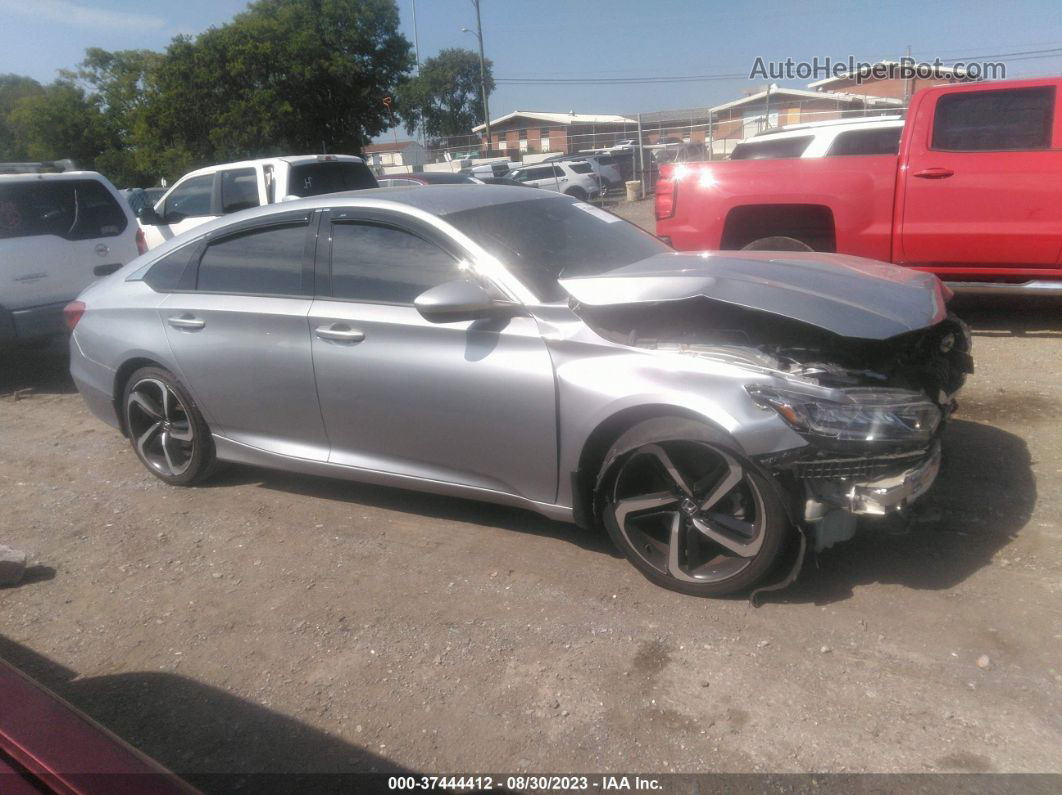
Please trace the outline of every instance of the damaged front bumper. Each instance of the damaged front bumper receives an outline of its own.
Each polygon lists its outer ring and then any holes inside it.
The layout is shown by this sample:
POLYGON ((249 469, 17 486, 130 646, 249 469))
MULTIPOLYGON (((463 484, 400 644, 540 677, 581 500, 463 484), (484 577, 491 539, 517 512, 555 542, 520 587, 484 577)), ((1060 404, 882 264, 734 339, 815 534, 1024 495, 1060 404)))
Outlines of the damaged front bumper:
MULTIPOLYGON (((815 549, 822 550, 854 536, 859 517, 885 517, 903 510, 922 496, 932 487, 940 471, 942 458, 941 446, 938 439, 929 449, 918 454, 916 458, 870 459, 849 466, 850 476, 830 477, 803 477, 805 496, 804 521, 811 535, 815 549)), ((817 469, 806 473, 812 475, 830 472, 816 461, 817 469)))

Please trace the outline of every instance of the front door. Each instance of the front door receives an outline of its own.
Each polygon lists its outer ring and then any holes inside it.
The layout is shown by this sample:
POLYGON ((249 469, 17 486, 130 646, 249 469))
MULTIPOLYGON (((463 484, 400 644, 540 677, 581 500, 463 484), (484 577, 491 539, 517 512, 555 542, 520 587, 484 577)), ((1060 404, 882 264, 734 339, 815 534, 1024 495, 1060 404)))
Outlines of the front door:
POLYGON ((906 167, 903 171, 902 217, 896 260, 902 264, 939 266, 933 270, 946 276, 949 267, 957 270, 956 278, 976 267, 1041 268, 1057 264, 1062 246, 1062 204, 1058 200, 1058 186, 1062 180, 1062 141, 1056 141, 1052 123, 1056 101, 1054 85, 992 90, 990 83, 983 86, 937 94, 921 106, 912 122, 906 167))
POLYGON ((320 461, 327 459, 327 442, 316 396, 307 317, 311 305, 312 247, 307 213, 270 217, 270 223, 233 230, 208 241, 198 265, 194 290, 169 294, 158 309, 184 382, 206 414, 214 432, 229 439, 267 452, 320 461))
POLYGON ((550 357, 533 318, 435 324, 424 319, 413 306, 413 299, 428 288, 462 277, 461 252, 446 236, 399 214, 371 214, 336 212, 330 222, 330 245, 318 246, 318 294, 309 315, 318 392, 334 463, 521 495, 533 500, 553 502, 557 485, 556 411, 554 377, 550 357))
POLYGON ((162 219, 162 223, 157 225, 142 224, 148 249, 153 248, 165 241, 216 217, 214 197, 215 174, 208 174, 188 178, 179 182, 156 206, 156 210, 162 219))

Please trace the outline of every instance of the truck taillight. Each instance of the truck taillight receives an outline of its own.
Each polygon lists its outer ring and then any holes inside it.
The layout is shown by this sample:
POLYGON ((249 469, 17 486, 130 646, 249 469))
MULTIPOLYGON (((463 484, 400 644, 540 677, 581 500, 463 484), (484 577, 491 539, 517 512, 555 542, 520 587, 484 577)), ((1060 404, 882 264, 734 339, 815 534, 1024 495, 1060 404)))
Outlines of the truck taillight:
POLYGON ((138 254, 142 255, 146 253, 148 250, 145 233, 142 228, 138 228, 136 234, 136 243, 138 254))
POLYGON ((86 309, 86 305, 82 301, 76 300, 66 305, 63 310, 63 315, 66 325, 72 332, 80 320, 86 309))
POLYGON ((660 175, 656 185, 655 196, 655 216, 658 221, 673 217, 675 209, 675 183, 672 173, 672 168, 669 164, 661 165, 660 175))

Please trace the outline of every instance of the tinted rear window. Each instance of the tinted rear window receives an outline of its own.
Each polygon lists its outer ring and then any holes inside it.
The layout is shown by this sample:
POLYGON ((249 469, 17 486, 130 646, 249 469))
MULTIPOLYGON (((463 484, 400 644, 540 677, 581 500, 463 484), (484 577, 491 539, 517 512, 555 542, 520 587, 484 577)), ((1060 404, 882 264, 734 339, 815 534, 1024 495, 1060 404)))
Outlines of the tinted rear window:
POLYGON ((794 158, 801 156, 813 139, 813 136, 801 136, 770 141, 755 141, 738 144, 731 153, 730 159, 734 160, 747 159, 761 159, 794 158))
POLYGON ((256 229, 211 243, 207 248, 199 264, 197 289, 201 291, 242 294, 272 295, 299 295, 302 291, 303 252, 306 239, 306 224, 293 224, 256 229))
POLYGON ((377 181, 368 167, 362 163, 335 161, 327 161, 292 166, 289 181, 288 190, 290 194, 302 197, 306 197, 338 192, 379 187, 377 181))
POLYGON ((937 102, 932 139, 932 149, 956 151, 994 151, 1043 149, 1050 147, 1055 91, 1053 86, 991 91, 961 92, 942 96, 937 102))
POLYGON ((585 162, 575 162, 570 165, 572 171, 582 174, 592 173, 593 169, 592 164, 585 162))
POLYGON ((828 156, 873 155, 897 155, 902 127, 897 127, 888 128, 850 131, 839 134, 831 145, 828 156))
POLYGON ((557 282, 558 278, 597 275, 671 250, 667 245, 630 223, 600 209, 564 198, 547 198, 489 205, 450 214, 445 217, 448 222, 469 236, 504 263, 541 301, 560 301, 567 295, 557 282))
POLYGON ((45 180, 35 179, 31 181, 0 184, 0 238, 52 235, 69 240, 83 240, 120 235, 127 228, 127 218, 120 204, 102 184, 95 180, 45 180))

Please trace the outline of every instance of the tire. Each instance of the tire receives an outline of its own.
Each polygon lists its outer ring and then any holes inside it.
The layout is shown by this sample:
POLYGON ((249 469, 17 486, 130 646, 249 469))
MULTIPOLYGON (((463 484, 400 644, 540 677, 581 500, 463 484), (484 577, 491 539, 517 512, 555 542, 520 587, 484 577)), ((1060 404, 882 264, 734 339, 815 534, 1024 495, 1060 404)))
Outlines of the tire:
POLYGON ((747 590, 768 576, 778 561, 793 529, 775 486, 739 453, 724 433, 703 422, 675 417, 660 417, 641 422, 624 433, 606 454, 595 493, 595 509, 616 546, 645 577, 662 587, 688 595, 712 598, 747 590))
POLYGON ((207 424, 191 396, 171 372, 161 367, 145 367, 134 372, 126 383, 122 397, 123 422, 134 451, 146 468, 157 477, 170 485, 189 486, 207 479, 215 470, 217 463, 213 441, 207 424))
POLYGON ((810 252, 814 250, 810 245, 796 238, 785 236, 771 236, 755 240, 743 246, 742 250, 781 251, 801 251, 810 252))
POLYGON ((586 201, 589 195, 581 188, 576 187, 565 191, 565 195, 569 196, 581 201, 586 201))

